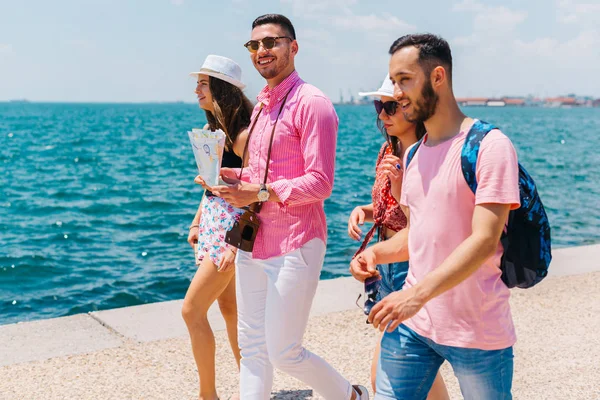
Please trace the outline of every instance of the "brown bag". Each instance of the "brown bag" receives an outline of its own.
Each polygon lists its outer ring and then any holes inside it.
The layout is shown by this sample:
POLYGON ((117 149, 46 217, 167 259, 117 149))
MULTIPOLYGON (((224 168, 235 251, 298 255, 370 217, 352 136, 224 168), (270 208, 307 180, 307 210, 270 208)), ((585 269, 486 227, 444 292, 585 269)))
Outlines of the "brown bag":
POLYGON ((254 242, 260 225, 260 221, 256 211, 252 210, 254 205, 261 204, 259 203, 253 203, 240 217, 238 221, 235 222, 231 230, 226 233, 225 240, 227 243, 239 249, 250 253, 253 249, 254 242))
MULTIPOLYGON (((246 252, 252 252, 256 236, 260 227, 260 221, 258 214, 262 206, 262 202, 255 202, 244 208, 245 212, 240 216, 239 220, 235 222, 232 228, 226 233, 225 238, 226 243, 246 252)), ((265 171, 263 184, 267 184, 268 171, 275 129, 280 116, 289 94, 289 90, 282 103, 272 129, 265 171)), ((262 103, 260 109, 250 129, 245 146, 242 165, 238 179, 241 179, 244 166, 246 162, 246 157, 251 135, 258 119, 262 111, 262 103)))

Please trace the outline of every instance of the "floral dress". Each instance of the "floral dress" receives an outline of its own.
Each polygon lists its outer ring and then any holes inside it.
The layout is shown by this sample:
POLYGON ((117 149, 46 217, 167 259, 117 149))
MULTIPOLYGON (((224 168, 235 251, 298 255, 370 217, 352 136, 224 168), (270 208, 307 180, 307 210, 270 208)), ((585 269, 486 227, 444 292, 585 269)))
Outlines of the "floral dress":
POLYGON ((196 264, 199 265, 206 255, 213 263, 218 266, 224 254, 228 249, 230 245, 225 242, 225 233, 230 230, 243 212, 244 211, 231 205, 222 198, 212 195, 205 195, 201 204, 201 217, 199 225, 197 256, 196 264))

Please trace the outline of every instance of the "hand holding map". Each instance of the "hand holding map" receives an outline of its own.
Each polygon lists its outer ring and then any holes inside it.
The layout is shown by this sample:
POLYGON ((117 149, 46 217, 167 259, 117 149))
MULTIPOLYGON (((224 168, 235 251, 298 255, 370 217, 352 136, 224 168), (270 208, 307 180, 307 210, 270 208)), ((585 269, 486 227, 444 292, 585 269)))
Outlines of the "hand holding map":
POLYGON ((220 167, 224 149, 225 141, 225 134, 222 130, 212 131, 201 129, 193 129, 187 132, 190 140, 198 169, 198 173, 208 186, 215 186, 219 184, 220 167))

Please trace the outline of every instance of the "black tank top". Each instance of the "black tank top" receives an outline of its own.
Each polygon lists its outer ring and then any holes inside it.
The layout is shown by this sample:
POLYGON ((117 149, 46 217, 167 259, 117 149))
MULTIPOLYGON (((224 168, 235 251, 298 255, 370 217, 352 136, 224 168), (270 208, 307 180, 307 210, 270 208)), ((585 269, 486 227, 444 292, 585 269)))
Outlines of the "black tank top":
POLYGON ((221 167, 234 168, 241 168, 242 164, 242 159, 238 156, 237 156, 233 150, 227 151, 229 150, 225 149, 223 155, 221 166, 221 167))
MULTIPOLYGON (((233 150, 229 150, 225 149, 223 155, 221 167, 234 168, 241 168, 242 164, 242 159, 238 156, 237 156, 233 150)), ((206 190, 205 196, 214 196, 211 191, 206 190)))

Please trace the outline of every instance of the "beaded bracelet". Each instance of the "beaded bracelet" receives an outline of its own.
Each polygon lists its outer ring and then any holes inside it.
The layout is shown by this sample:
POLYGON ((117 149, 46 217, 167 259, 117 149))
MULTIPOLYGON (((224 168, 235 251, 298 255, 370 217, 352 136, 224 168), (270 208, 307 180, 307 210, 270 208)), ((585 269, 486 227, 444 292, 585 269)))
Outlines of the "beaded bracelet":
POLYGON ((188 230, 192 230, 191 229, 196 227, 199 228, 199 224, 194 224, 196 225, 192 224, 194 225, 189 226, 188 230))

